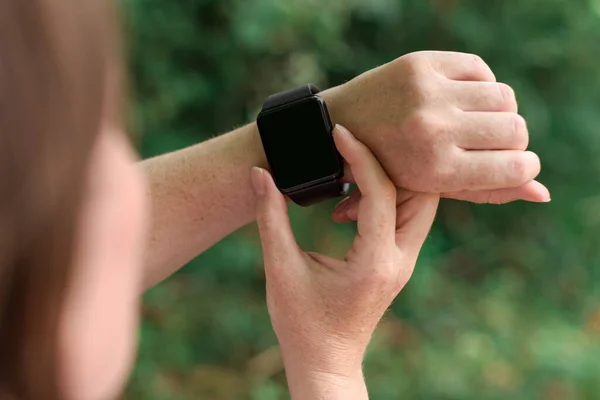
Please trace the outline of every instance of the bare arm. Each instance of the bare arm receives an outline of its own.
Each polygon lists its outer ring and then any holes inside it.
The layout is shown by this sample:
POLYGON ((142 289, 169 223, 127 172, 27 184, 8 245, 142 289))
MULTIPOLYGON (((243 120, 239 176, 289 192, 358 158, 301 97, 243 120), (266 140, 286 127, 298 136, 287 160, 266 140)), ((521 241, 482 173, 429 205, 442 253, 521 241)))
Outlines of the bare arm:
MULTIPOLYGON (((333 121, 349 128, 376 156, 396 186, 417 192, 440 193, 447 197, 478 202, 503 203, 516 200, 541 202, 550 200, 548 190, 533 180, 540 172, 540 161, 536 154, 526 151, 529 134, 522 118, 518 116, 515 95, 508 86, 497 83, 489 67, 478 58, 458 53, 422 52, 407 55, 321 94, 326 101, 333 121)), ((157 283, 226 236, 254 219, 254 197, 250 183, 250 171, 253 166, 267 167, 256 124, 252 123, 235 131, 186 149, 141 162, 149 177, 153 211, 151 241, 147 255, 148 269, 146 287, 157 283)))
POLYGON ((149 287, 163 280, 182 266, 232 232, 254 220, 254 196, 250 181, 250 171, 253 166, 266 167, 266 160, 255 123, 189 148, 147 160, 141 163, 149 179, 153 211, 153 217, 149 249, 147 253, 147 278, 144 287, 149 287))
MULTIPOLYGON (((250 180, 251 169, 255 166, 264 168, 268 166, 256 124, 252 123, 238 129, 194 146, 143 161, 140 165, 145 171, 149 181, 150 196, 153 210, 149 245, 146 258, 147 271, 144 287, 148 288, 165 279, 181 267, 228 235, 255 220, 255 197, 250 180)), ((337 121, 339 88, 332 88, 319 94, 327 101, 332 120, 337 121)))

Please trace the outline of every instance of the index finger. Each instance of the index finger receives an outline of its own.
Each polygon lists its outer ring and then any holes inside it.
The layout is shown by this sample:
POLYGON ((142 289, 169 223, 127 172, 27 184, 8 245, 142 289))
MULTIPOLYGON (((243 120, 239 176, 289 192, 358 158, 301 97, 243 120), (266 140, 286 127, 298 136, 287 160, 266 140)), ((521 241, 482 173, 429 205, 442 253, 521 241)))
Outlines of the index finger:
POLYGON ((358 213, 358 232, 359 236, 374 244, 388 239, 393 240, 395 233, 396 199, 396 188, 370 150, 360 142, 346 129, 338 125, 334 130, 334 140, 339 151, 350 167, 355 181, 362 195, 358 213))

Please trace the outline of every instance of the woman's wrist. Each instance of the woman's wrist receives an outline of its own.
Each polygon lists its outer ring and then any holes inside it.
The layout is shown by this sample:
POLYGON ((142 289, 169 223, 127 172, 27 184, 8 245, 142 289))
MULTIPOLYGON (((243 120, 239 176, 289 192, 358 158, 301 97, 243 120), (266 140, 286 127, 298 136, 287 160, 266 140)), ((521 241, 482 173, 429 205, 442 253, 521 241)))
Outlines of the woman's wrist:
POLYGON ((361 366, 359 366, 350 374, 341 374, 321 371, 308 367, 288 366, 286 369, 287 382, 292 400, 368 400, 368 394, 361 366))
POLYGON ((365 350, 362 346, 341 346, 339 341, 332 341, 322 340, 318 341, 319 346, 301 346, 302 341, 298 340, 293 342, 293 346, 286 346, 284 341, 281 348, 290 392, 293 399, 309 400, 314 399, 336 399, 359 400, 368 399, 367 392, 362 371, 362 366, 365 350))

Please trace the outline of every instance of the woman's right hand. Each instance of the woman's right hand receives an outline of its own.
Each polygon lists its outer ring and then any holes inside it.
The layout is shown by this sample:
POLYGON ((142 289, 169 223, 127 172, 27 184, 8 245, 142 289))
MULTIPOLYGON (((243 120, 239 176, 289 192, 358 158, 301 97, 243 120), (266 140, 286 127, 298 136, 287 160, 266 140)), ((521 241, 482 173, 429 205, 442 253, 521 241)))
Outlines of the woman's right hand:
POLYGON ((397 190, 371 152, 345 129, 338 126, 334 131, 336 146, 348 164, 360 191, 338 207, 335 216, 337 220, 358 219, 358 233, 345 258, 341 260, 323 255, 303 252, 296 243, 290 224, 286 201, 275 185, 269 173, 256 168, 251 172, 257 198, 257 219, 263 248, 267 285, 267 302, 273 326, 280 342, 292 397, 299 399, 367 399, 361 368, 364 354, 373 332, 381 317, 411 276, 420 250, 432 224, 439 200, 439 195, 413 193, 397 190))

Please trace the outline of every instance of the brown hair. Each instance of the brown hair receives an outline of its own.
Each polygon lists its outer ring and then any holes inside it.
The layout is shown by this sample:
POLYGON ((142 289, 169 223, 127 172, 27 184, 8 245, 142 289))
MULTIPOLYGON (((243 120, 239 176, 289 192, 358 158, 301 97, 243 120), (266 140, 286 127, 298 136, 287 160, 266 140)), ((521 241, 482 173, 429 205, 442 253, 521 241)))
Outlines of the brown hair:
POLYGON ((115 54, 115 21, 110 16, 111 0, 1 0, 0 5, 0 399, 35 400, 57 400, 61 398, 57 383, 57 324, 63 296, 70 274, 74 230, 81 200, 87 164, 104 116, 109 76, 119 77, 115 54))

